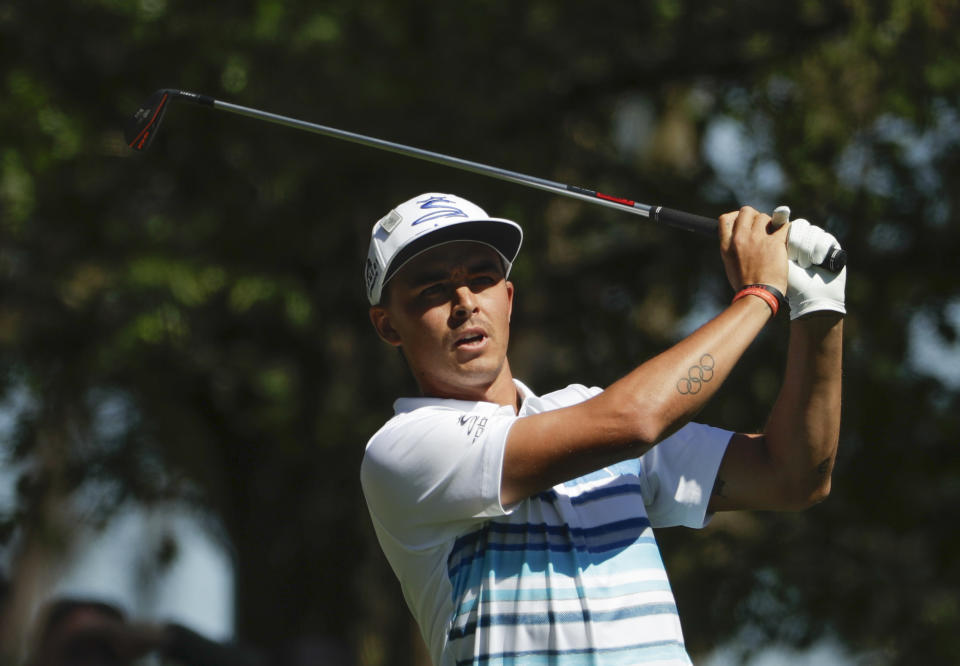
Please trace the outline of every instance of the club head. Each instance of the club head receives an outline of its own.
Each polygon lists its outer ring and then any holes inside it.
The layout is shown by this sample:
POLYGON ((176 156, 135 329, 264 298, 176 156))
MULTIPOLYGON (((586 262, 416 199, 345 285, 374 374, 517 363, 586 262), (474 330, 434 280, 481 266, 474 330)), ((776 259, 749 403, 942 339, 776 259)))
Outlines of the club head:
POLYGON ((130 147, 138 151, 146 151, 152 143, 160 126, 168 105, 172 97, 176 96, 177 91, 170 89, 162 89, 155 91, 127 122, 124 129, 125 139, 130 147))

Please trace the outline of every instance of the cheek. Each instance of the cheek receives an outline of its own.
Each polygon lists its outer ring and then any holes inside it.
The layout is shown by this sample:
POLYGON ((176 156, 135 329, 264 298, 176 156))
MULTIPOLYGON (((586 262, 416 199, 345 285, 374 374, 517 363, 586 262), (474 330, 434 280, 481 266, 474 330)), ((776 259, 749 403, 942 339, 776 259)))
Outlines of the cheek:
POLYGON ((408 344, 428 346, 434 341, 441 339, 447 326, 446 315, 438 309, 420 313, 414 317, 407 318, 404 336, 408 344))
POLYGON ((506 323, 510 322, 512 314, 512 299, 505 296, 498 300, 497 305, 497 311, 501 320, 506 323))

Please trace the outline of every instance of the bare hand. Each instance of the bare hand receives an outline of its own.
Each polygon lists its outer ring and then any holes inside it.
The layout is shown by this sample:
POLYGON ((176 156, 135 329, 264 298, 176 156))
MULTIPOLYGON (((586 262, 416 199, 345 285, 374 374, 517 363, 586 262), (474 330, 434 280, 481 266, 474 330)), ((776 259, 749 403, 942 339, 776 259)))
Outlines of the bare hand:
POLYGON ((772 217, 746 206, 737 211, 720 215, 718 228, 722 258, 727 276, 733 289, 738 290, 746 284, 766 284, 785 292, 787 288, 787 255, 786 244, 788 229, 787 224, 775 230, 770 223, 772 217))

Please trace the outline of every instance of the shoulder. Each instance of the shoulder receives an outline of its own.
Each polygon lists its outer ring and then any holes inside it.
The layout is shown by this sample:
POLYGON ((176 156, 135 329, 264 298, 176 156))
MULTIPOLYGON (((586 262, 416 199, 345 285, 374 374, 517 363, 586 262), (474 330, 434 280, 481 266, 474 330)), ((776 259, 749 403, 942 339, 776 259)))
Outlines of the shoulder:
POLYGON ((472 403, 452 400, 434 404, 424 404, 408 411, 402 409, 371 437, 366 447, 360 469, 361 485, 369 510, 376 520, 397 534, 404 533, 404 540, 411 543, 421 538, 412 532, 426 525, 470 521, 482 516, 503 514, 503 510, 499 503, 500 473, 507 434, 516 417, 512 408, 489 403, 472 403))
POLYGON ((369 440, 366 446, 361 469, 365 475, 377 467, 386 467, 396 471, 407 469, 411 466, 441 464, 441 460, 456 456, 479 442, 488 440, 490 435, 503 429, 503 440, 510 423, 516 419, 512 409, 492 403, 424 398, 398 400, 396 404, 397 413, 382 426, 369 440))
POLYGON ((385 423, 371 436, 366 445, 362 464, 364 468, 376 463, 379 458, 395 458, 396 451, 410 446, 414 442, 428 437, 431 432, 459 419, 465 411, 442 405, 426 405, 407 410, 399 411, 385 423))
POLYGON ((596 387, 590 387, 580 384, 571 384, 564 388, 538 396, 529 396, 523 405, 529 413, 533 413, 552 410, 570 406, 583 402, 603 392, 603 389, 596 387))
POLYGON ((391 441, 423 438, 441 429, 462 427, 470 417, 480 417, 497 415, 512 415, 512 410, 492 403, 476 402, 448 399, 420 398, 406 398, 398 400, 395 404, 396 413, 368 441, 367 450, 391 441))

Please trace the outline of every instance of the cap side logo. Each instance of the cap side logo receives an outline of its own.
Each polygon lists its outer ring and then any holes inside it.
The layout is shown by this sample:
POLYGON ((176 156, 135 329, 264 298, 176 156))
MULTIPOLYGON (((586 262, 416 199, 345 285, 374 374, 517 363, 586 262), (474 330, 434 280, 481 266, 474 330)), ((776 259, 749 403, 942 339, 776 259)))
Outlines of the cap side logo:
POLYGON ((367 293, 370 294, 380 275, 380 267, 370 258, 368 257, 365 268, 365 278, 367 293))
POLYGON ((467 218, 469 216, 457 207, 457 202, 451 200, 445 197, 434 196, 415 202, 420 204, 420 210, 429 210, 432 211, 418 218, 411 223, 411 227, 422 223, 438 219, 450 217, 460 217, 467 218))

